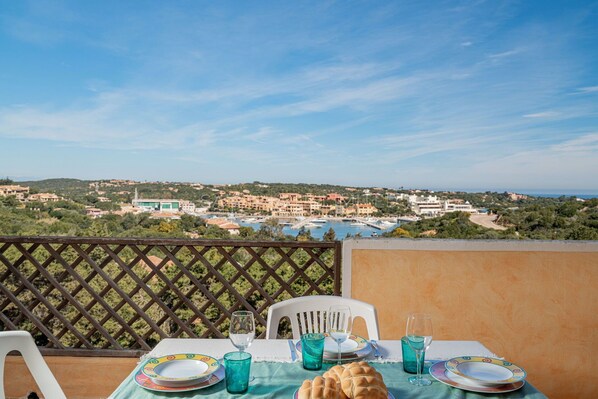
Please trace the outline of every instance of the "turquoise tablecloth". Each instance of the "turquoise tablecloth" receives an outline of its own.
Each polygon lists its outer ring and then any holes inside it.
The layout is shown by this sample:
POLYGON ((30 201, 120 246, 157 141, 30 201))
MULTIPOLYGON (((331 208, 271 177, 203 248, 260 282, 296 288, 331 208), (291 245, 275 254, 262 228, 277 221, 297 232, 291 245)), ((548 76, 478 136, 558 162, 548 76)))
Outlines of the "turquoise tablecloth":
MULTIPOLYGON (((243 395, 232 395, 227 393, 224 381, 204 389, 183 393, 162 393, 149 391, 140 387, 129 377, 110 398, 114 399, 197 398, 215 399, 237 397, 270 398, 292 398, 293 394, 305 379, 312 379, 326 370, 332 365, 325 365, 323 371, 308 371, 303 369, 300 362, 290 363, 257 362, 252 365, 252 375, 256 378, 250 385, 248 393, 243 395)), ((465 391, 450 387, 437 381, 430 377, 433 381, 432 385, 427 387, 414 387, 406 380, 410 375, 402 371, 402 363, 383 363, 381 364, 372 364, 383 376, 386 384, 396 399, 408 399, 412 398, 425 399, 441 399, 445 398, 456 399, 493 398, 512 399, 516 398, 535 399, 546 399, 546 396, 541 393, 528 383, 518 391, 498 395, 480 394, 465 391)))

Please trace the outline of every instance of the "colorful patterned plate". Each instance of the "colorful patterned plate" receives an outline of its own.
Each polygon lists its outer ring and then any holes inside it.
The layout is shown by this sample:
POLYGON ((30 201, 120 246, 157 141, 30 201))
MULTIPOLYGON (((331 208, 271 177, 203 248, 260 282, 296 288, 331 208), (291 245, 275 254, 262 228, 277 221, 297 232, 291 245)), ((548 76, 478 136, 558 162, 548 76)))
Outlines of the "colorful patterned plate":
POLYGON ((173 387, 187 386, 198 383, 205 379, 215 372, 220 366, 218 360, 210 356, 199 354, 174 354, 150 359, 145 363, 141 369, 142 373, 152 380, 156 384, 173 387))
MULTIPOLYGON (((350 335, 345 341, 341 343, 341 353, 345 354, 350 353, 354 353, 363 349, 369 346, 368 341, 362 337, 354 335, 350 335)), ((324 349, 325 355, 336 355, 338 350, 336 342, 325 332, 326 339, 325 340, 325 345, 324 349)))
POLYGON ((473 381, 478 384, 487 385, 497 385, 514 383, 522 381, 526 378, 526 371, 514 364, 500 359, 486 357, 472 356, 463 356, 450 359, 446 363, 446 369, 455 374, 473 381))
MULTIPOLYGON (((351 334, 346 341, 341 346, 341 360, 345 361, 361 359, 369 355, 372 350, 371 346, 365 338, 351 334)), ((323 357, 324 361, 329 362, 336 361, 337 357, 337 344, 325 333, 326 336, 325 343, 324 353, 323 357)), ((299 340, 296 344, 297 351, 301 354, 301 341, 299 340)))
POLYGON ((206 379, 192 385, 173 387, 169 387, 156 384, 148 377, 142 373, 141 368, 137 372, 134 379, 137 384, 143 388, 153 391, 162 392, 183 392, 196 390, 208 387, 218 383, 225 379, 225 372, 224 367, 221 367, 206 379))
POLYGON ((446 361, 441 361, 430 367, 429 374, 437 380, 447 385, 463 390, 480 393, 504 393, 517 390, 524 386, 525 381, 521 381, 516 383, 490 386, 479 385, 468 379, 455 374, 447 370, 445 365, 446 361))

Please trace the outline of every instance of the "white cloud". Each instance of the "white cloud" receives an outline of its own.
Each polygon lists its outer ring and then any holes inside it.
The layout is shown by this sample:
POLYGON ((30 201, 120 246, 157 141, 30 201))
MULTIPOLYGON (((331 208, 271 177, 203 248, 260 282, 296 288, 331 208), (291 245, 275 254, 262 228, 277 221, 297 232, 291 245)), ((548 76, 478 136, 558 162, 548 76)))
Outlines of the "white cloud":
POLYGON ((578 89, 578 92, 581 93, 591 93, 598 92, 598 86, 590 86, 586 87, 583 87, 578 89))
POLYGON ((492 54, 488 55, 488 58, 493 59, 500 59, 512 56, 517 54, 521 52, 521 50, 519 49, 512 49, 514 50, 510 50, 499 53, 492 54))
POLYGON ((523 115, 524 118, 549 118, 556 117, 560 115, 560 113, 553 111, 544 111, 546 112, 542 112, 527 114, 523 115))

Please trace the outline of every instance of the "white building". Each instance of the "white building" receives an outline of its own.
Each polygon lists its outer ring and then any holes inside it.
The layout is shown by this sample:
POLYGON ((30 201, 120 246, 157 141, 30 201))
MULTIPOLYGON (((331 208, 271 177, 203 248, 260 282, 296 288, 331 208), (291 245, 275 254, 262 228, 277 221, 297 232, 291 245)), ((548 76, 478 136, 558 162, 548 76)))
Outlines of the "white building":
POLYGON ((436 216, 440 215, 444 213, 444 206, 440 201, 437 196, 427 196, 409 195, 408 202, 412 211, 418 215, 429 216, 436 216))
POLYGON ((180 208, 182 212, 187 213, 194 213, 196 209, 196 207, 194 203, 190 201, 185 200, 181 200, 180 203, 180 208))
POLYGON ((444 202, 444 212, 446 213, 459 211, 463 212, 472 213, 478 213, 478 210, 472 207, 472 205, 467 201, 463 202, 462 200, 456 200, 452 201, 448 200, 444 202))

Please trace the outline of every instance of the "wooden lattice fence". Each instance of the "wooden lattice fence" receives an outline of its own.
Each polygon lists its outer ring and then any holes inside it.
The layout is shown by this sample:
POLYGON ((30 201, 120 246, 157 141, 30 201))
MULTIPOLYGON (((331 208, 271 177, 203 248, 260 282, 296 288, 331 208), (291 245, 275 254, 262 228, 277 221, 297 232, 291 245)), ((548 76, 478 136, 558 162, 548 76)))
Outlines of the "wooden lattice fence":
POLYGON ((254 312, 258 333, 264 335, 268 307, 273 303, 293 297, 319 294, 340 295, 340 242, 284 242, 221 240, 143 239, 46 237, 0 237, 0 330, 24 329, 30 331, 45 352, 68 354, 135 356, 152 348, 156 342, 165 337, 226 337, 231 313, 235 310, 246 309, 254 312))

